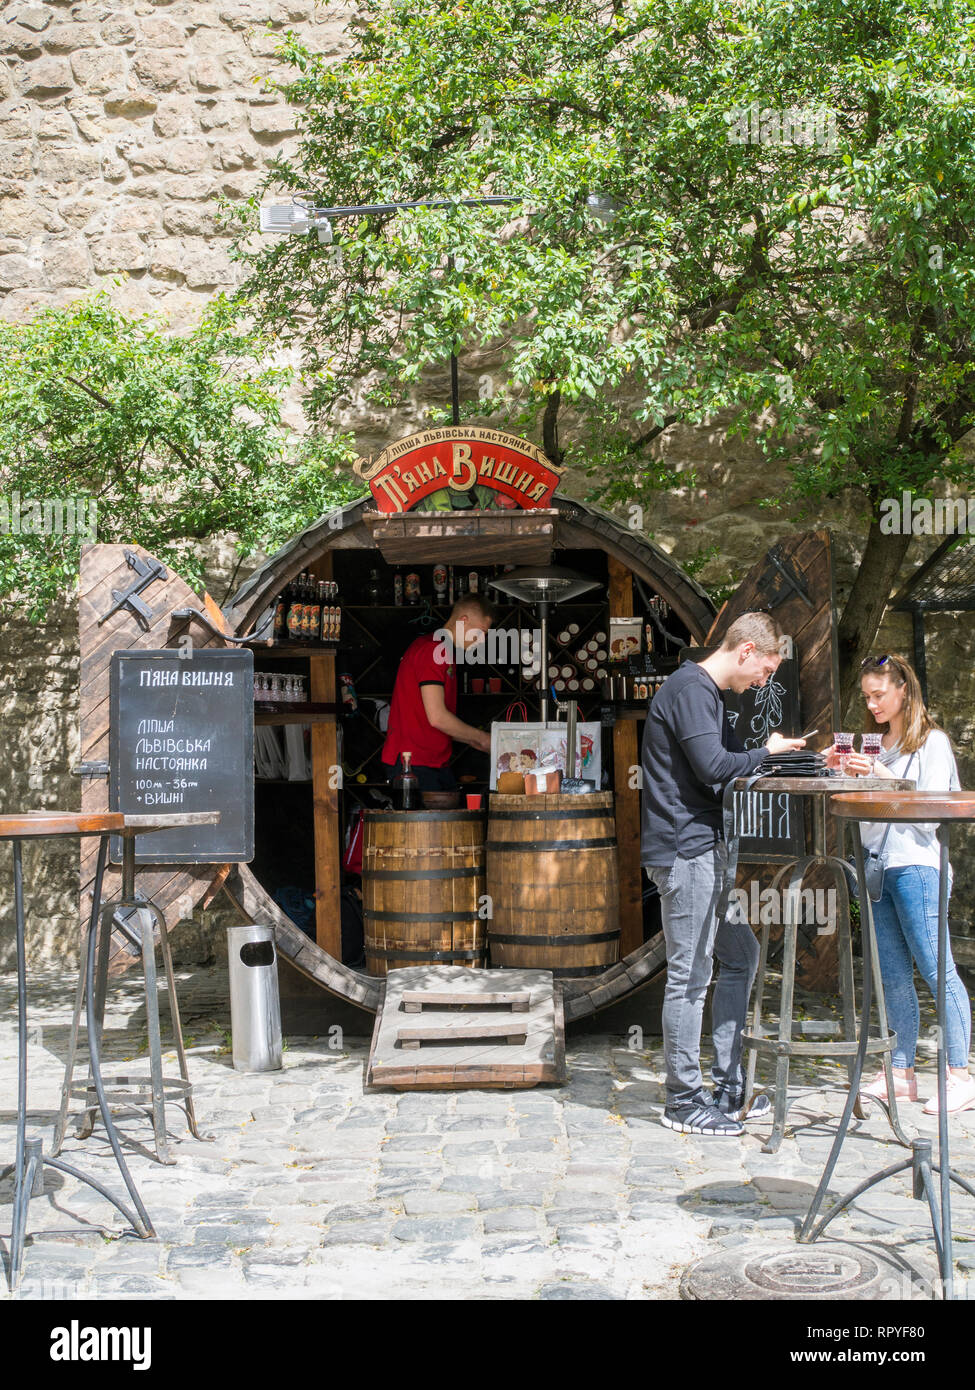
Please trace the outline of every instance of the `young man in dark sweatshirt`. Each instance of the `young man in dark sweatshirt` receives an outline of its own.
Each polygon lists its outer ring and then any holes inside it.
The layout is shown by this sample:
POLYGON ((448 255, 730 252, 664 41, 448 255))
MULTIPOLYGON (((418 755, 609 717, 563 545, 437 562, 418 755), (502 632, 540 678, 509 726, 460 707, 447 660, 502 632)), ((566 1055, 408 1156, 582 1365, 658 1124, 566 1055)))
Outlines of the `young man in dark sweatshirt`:
MULTIPOLYGON (((774 619, 764 612, 745 613, 730 625, 720 648, 699 663, 688 659, 664 682, 649 708, 642 745, 643 783, 641 861, 659 891, 668 970, 662 1017, 668 1093, 662 1123, 681 1132, 728 1136, 740 1134, 744 1087, 741 1065, 741 1037, 760 953, 749 923, 717 918, 716 912, 727 865, 727 847, 723 839, 722 794, 728 781, 754 772, 767 754, 799 749, 805 742, 773 733, 764 747, 745 751, 729 722, 720 692, 764 685, 780 664, 782 633, 774 619), (721 967, 712 998, 714 1096, 704 1090, 700 1061, 700 1042, 704 1001, 716 955, 721 967)), ((764 1096, 751 1110, 752 1118, 770 1108, 764 1096)))

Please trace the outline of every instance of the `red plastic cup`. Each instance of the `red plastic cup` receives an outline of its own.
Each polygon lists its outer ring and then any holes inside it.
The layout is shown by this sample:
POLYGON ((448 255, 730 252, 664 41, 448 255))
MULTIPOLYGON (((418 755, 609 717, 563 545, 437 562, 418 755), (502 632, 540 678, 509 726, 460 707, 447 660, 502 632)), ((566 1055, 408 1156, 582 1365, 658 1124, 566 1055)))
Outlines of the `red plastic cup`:
POLYGON ((476 678, 472 678, 471 683, 472 693, 484 693, 484 677, 478 677, 476 678))
POLYGON ((468 810, 482 810, 482 794, 466 794, 466 804, 468 810))
POLYGON ((501 687, 501 677, 492 677, 488 679, 488 688, 490 693, 500 693, 501 687))

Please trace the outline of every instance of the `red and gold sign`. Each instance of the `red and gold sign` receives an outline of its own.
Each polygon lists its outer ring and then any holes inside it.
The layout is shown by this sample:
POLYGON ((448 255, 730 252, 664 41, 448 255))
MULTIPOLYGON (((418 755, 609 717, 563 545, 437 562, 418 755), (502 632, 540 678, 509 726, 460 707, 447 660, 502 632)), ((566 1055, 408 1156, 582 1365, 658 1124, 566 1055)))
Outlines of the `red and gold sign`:
POLYGON ((359 459, 354 466, 358 476, 367 482, 380 512, 391 513, 422 510, 501 509, 531 509, 548 507, 562 474, 538 447, 516 436, 493 429, 451 426, 426 430, 392 444, 373 459, 359 459))

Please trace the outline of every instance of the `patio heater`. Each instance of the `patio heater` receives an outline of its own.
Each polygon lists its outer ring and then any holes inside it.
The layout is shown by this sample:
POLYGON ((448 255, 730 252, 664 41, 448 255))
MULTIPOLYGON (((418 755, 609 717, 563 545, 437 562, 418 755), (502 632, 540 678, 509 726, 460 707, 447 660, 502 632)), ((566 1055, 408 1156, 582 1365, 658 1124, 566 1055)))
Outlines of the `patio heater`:
POLYGON ((541 719, 544 726, 548 724, 548 620, 550 611, 556 604, 567 601, 600 586, 598 581, 565 568, 553 566, 540 566, 517 569, 487 582, 490 586, 523 603, 535 606, 538 611, 541 633, 541 719))

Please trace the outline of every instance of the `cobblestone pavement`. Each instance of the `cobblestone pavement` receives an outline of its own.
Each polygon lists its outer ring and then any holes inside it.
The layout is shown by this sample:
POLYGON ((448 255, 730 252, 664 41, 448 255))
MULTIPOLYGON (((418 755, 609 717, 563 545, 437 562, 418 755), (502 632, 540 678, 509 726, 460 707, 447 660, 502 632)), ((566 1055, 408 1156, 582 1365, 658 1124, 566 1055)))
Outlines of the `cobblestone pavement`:
MULTIPOLYGON (((167 1167, 132 1149, 131 1169, 159 1239, 117 1238, 122 1219, 94 1192, 48 1169, 45 1196, 32 1202, 24 1278, 18 1298, 92 1298, 675 1299, 684 1267, 726 1245, 790 1244, 824 1165, 842 1103, 840 1066, 810 1060, 796 1068, 789 1131, 777 1156, 760 1152, 770 1122, 755 1122, 740 1140, 708 1140, 668 1132, 659 1122, 663 1093, 660 1039, 632 1051, 627 1037, 596 1035, 568 1040, 569 1084, 523 1091, 364 1092, 367 1039, 292 1038, 280 1073, 249 1075, 232 1070, 225 971, 213 969, 181 974, 180 990, 198 1113, 212 1143, 189 1138, 176 1107, 168 1110, 177 1163, 167 1167)), ((901 1297, 936 1272, 926 1212, 901 1176, 866 1195, 830 1229, 834 1237, 896 1248, 906 1271, 901 1297)), ((49 1138, 59 1096, 73 988, 69 973, 33 972, 30 993, 30 1129, 49 1138)), ((838 1193, 902 1156, 877 1106, 845 1144, 833 1186, 838 1193)), ((137 978, 111 986, 105 1038, 106 1062, 145 1062, 145 1025, 137 978)), ((0 976, 0 1156, 13 1158, 16 1065, 15 978, 0 976)), ((89 1141, 69 1139, 63 1157, 123 1192, 101 1127, 89 1141)), ((975 1201, 959 1193, 953 1199, 959 1272, 964 1281, 975 1262, 975 1201)), ((966 1176, 975 1172, 975 1111, 952 1118, 954 1166, 966 1176)), ((0 1228, 6 1261, 13 1182, 0 1182, 0 1228)), ((921 1090, 922 1100, 933 1088, 933 1047, 928 1015, 921 1090)), ((936 1124, 916 1104, 903 1106, 907 1124, 932 1135, 936 1124)), ((125 1136, 149 1143, 152 1129, 140 1116, 120 1120, 125 1136)), ((808 1014, 829 1015, 822 999, 805 998, 808 1014)))

